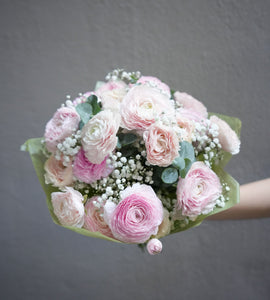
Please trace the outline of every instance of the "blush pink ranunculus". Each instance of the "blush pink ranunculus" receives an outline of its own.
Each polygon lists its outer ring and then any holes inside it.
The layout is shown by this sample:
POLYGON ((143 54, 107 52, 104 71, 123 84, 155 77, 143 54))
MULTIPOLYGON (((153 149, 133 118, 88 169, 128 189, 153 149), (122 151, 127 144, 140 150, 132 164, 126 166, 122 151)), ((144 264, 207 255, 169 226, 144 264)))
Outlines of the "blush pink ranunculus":
POLYGON ((218 126, 219 130, 218 138, 221 145, 222 149, 234 155, 239 153, 240 149, 240 141, 237 135, 234 130, 230 127, 228 123, 214 115, 210 117, 210 121, 218 126))
POLYGON ((89 161, 95 164, 100 164, 104 160, 106 156, 114 150, 117 144, 117 140, 118 140, 116 135, 119 128, 120 121, 117 117, 113 112, 109 110, 105 110, 98 113, 93 118, 89 120, 87 124, 83 127, 81 135, 81 141, 84 152, 85 150, 85 155, 89 161))
POLYGON ((73 165, 73 173, 75 177, 81 181, 89 184, 94 182, 102 178, 103 177, 107 177, 112 171, 112 166, 108 165, 107 165, 106 161, 107 157, 99 164, 94 164, 89 161, 86 157, 83 149, 80 149, 80 150, 76 156, 73 165))
POLYGON ((187 119, 191 121, 200 122, 198 123, 202 122, 205 123, 203 122, 207 119, 203 117, 195 111, 190 110, 183 108, 179 108, 181 109, 177 109, 177 115, 183 118, 187 119))
POLYGON ((155 77, 151 76, 143 76, 139 78, 139 80, 135 83, 140 84, 149 84, 149 85, 158 89, 170 97, 170 89, 168 85, 163 82, 159 79, 155 77))
POLYGON ((122 101, 120 106, 120 110, 122 121, 124 127, 130 130, 145 130, 154 123, 156 118, 160 116, 163 113, 170 115, 174 114, 174 109, 171 103, 169 98, 154 88, 144 85, 139 85, 131 88, 126 95, 122 101))
POLYGON ((199 214, 207 214, 212 211, 216 204, 216 200, 221 196, 222 190, 221 184, 219 179, 215 172, 213 171, 207 166, 202 162, 196 162, 192 164, 192 165, 185 178, 179 178, 177 189, 177 202, 176 209, 181 211, 183 216, 187 216, 192 218, 196 218, 199 214))
POLYGON ((100 209, 95 206, 93 202, 98 200, 98 196, 94 196, 88 200, 85 206, 85 210, 84 223, 83 227, 88 230, 92 232, 99 232, 106 236, 111 237, 113 237, 112 233, 108 225, 104 220, 103 215, 102 217, 103 212, 103 208, 100 208, 100 209))
POLYGON ((44 137, 45 137, 46 146, 49 152, 55 153, 57 149, 57 144, 62 142, 69 136, 77 130, 79 125, 80 119, 79 115, 74 108, 66 107, 60 107, 55 113, 53 117, 46 125, 44 137))
POLYGON ((179 140, 177 134, 173 129, 174 128, 161 124, 155 123, 148 130, 144 132, 143 136, 145 143, 147 154, 147 159, 150 164, 165 167, 171 164, 174 159, 179 156, 178 150, 179 152, 179 140))
POLYGON ((153 235, 157 234, 159 225, 160 225, 163 219, 163 207, 161 201, 156 195, 152 187, 144 184, 135 183, 132 187, 128 187, 122 192, 121 199, 122 199, 117 205, 109 201, 108 200, 104 207, 104 217, 106 222, 108 223, 115 238, 127 243, 143 243, 149 239, 153 235))
POLYGON ((120 81, 110 81, 104 84, 99 88, 96 90, 96 94, 100 99, 102 104, 102 108, 105 109, 109 109, 119 111, 120 107, 120 104, 122 101, 127 92, 127 86, 124 82, 119 80, 120 81))
POLYGON ((162 244, 159 239, 154 238, 152 239, 150 239, 147 244, 147 249, 148 253, 152 255, 159 254, 162 250, 162 244))
POLYGON ((183 107, 183 108, 191 111, 199 115, 203 118, 207 118, 208 115, 206 107, 199 101, 190 95, 186 93, 182 93, 178 91, 174 93, 174 97, 177 103, 181 104, 183 107))
POLYGON ((62 160, 57 160, 52 154, 49 159, 46 161, 44 165, 45 175, 44 174, 46 184, 51 184, 56 187, 63 188, 63 187, 72 185, 73 181, 72 164, 71 160, 66 167, 65 165, 64 167, 62 160))
POLYGON ((54 213, 59 221, 61 225, 67 226, 82 227, 84 220, 84 207, 83 203, 84 199, 81 193, 75 190, 71 187, 66 187, 66 192, 53 192, 51 195, 51 200, 53 208, 54 213))

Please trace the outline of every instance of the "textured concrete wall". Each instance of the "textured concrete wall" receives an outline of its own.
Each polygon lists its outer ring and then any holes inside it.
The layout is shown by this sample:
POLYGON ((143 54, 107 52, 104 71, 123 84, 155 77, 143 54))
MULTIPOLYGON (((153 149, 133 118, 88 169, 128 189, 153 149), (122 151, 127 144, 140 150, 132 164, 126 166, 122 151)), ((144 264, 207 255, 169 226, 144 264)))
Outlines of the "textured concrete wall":
POLYGON ((136 246, 120 245, 79 235, 55 225, 49 216, 44 195, 27 154, 18 151, 20 145, 28 138, 42 136, 45 124, 62 102, 66 94, 74 95, 93 88, 96 80, 102 80, 108 71, 116 67, 124 67, 128 70, 139 70, 146 75, 155 75, 165 81, 172 87, 188 92, 205 103, 209 110, 239 117, 243 122, 241 154, 232 159, 227 169, 241 184, 269 176, 269 127, 270 107, 269 100, 270 64, 270 4, 268 0, 248 1, 183 0, 165 1, 160 0, 140 1, 79 0, 47 1, 0 0, 0 5, 1 119, 1 148, 0 273, 1 299, 188 299, 270 299, 270 251, 269 218, 264 220, 205 222, 198 228, 163 238, 164 251, 162 255, 153 257, 141 253, 136 246))

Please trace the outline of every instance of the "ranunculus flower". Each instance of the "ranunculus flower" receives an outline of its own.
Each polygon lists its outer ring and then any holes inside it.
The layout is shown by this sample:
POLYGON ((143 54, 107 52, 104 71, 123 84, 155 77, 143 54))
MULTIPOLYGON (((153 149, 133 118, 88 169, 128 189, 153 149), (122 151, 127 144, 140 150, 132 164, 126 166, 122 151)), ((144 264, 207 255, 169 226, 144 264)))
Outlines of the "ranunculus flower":
POLYGON ((210 121, 217 125, 219 128, 219 133, 218 138, 223 150, 227 152, 229 152, 234 155, 239 153, 240 149, 240 141, 237 135, 228 124, 223 120, 214 115, 210 117, 210 121))
POLYGON ((190 110, 183 108, 179 108, 181 109, 177 109, 177 115, 181 116, 183 118, 187 119, 191 121, 199 122, 203 122, 207 119, 203 117, 195 111, 190 110))
POLYGON ((143 243, 149 239, 151 235, 155 235, 158 231, 158 227, 161 223, 163 219, 163 207, 161 201, 156 195, 151 186, 143 184, 136 183, 132 187, 128 187, 123 191, 121 196, 122 200, 117 205, 108 200, 104 207, 104 217, 106 222, 108 223, 115 238, 127 243, 143 243))
POLYGON ((62 161, 61 160, 57 160, 52 154, 49 159, 46 161, 44 165, 45 175, 44 174, 46 184, 51 184, 56 187, 63 188, 63 187, 71 185, 73 182, 72 166, 72 162, 71 162, 66 166, 64 166, 62 161))
POLYGON ((83 201, 84 199, 80 192, 77 191, 70 187, 66 187, 66 192, 53 192, 51 195, 51 200, 54 212, 59 221, 61 225, 67 226, 82 227, 84 220, 84 208, 83 201))
POLYGON ((176 101, 177 102, 182 105, 185 109, 189 110, 198 114, 202 117, 206 119, 208 115, 206 107, 199 101, 190 95, 186 93, 182 93, 178 91, 174 93, 174 97, 176 101))
POLYGON ((144 132, 143 136, 147 152, 147 159, 150 164, 165 167, 171 164, 174 159, 179 156, 178 150, 179 152, 179 140, 177 135, 173 128, 162 124, 155 123, 148 130, 144 132))
POLYGON ((120 120, 109 110, 105 110, 107 111, 102 111, 97 114, 91 119, 89 120, 87 124, 83 127, 81 135, 81 142, 86 156, 89 161, 95 164, 100 164, 104 160, 107 155, 115 149, 117 142, 117 136, 116 136, 119 126, 120 120))
POLYGON ((159 239, 154 238, 152 239, 150 239, 147 244, 147 249, 149 254, 153 255, 158 254, 162 251, 162 244, 159 239))
POLYGON ((127 86, 124 82, 119 80, 120 81, 110 81, 104 84, 99 88, 96 90, 96 94, 101 100, 102 105, 103 109, 110 109, 114 110, 119 111, 120 107, 120 103, 121 103, 124 96, 126 95, 127 91, 127 86))
POLYGON ((167 209, 165 208, 163 208, 163 220, 161 224, 159 225, 158 232, 155 236, 155 238, 160 238, 165 236, 169 234, 171 229, 171 222, 169 218, 169 213, 167 209))
POLYGON ((109 237, 113 237, 113 236, 109 227, 105 221, 102 215, 103 213, 103 208, 98 209, 94 204, 95 203, 92 202, 97 201, 98 196, 95 196, 90 199, 87 202, 85 206, 85 210, 84 223, 83 227, 88 230, 92 232, 99 232, 109 237))
POLYGON ((154 88, 144 85, 139 85, 131 88, 122 101, 120 107, 120 111, 122 118, 122 122, 124 127, 130 130, 146 130, 149 126, 155 122, 155 119, 163 113, 165 113, 169 115, 174 113, 174 109, 171 104, 169 98, 154 88))
POLYGON ((207 214, 211 212, 215 206, 217 200, 220 196, 222 192, 221 184, 219 179, 215 172, 213 171, 207 166, 202 162, 196 162, 192 164, 192 165, 185 178, 179 178, 177 189, 177 202, 176 209, 181 210, 183 216, 187 216, 192 218, 196 218, 199 214, 207 214))
POLYGON ((52 119, 46 124, 45 133, 44 135, 47 149, 54 154, 57 149, 57 144, 62 142, 69 136, 77 130, 79 125, 80 119, 79 115, 74 108, 66 107, 60 107, 55 113, 52 119))
POLYGON ((86 157, 83 149, 80 149, 80 150, 76 156, 74 161, 73 168, 73 173, 76 178, 86 183, 92 183, 102 178, 103 177, 107 177, 111 172, 113 168, 112 166, 107 165, 106 161, 107 157, 99 164, 94 164, 89 161, 86 157))
POLYGON ((159 79, 155 77, 151 76, 141 76, 137 82, 137 84, 139 83, 144 84, 148 84, 153 87, 155 87, 170 97, 170 90, 169 86, 164 83, 159 79))

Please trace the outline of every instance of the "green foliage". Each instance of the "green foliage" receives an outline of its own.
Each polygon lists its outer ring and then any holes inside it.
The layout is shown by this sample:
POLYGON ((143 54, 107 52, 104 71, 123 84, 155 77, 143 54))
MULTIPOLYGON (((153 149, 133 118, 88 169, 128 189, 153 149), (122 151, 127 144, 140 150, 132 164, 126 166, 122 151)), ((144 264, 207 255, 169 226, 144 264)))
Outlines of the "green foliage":
POLYGON ((169 168, 165 168, 162 173, 161 176, 162 181, 167 184, 172 184, 176 182, 179 176, 178 174, 178 170, 176 168, 172 167, 167 167, 169 168))
POLYGON ((178 157, 174 160, 172 165, 179 170, 179 174, 182 178, 186 178, 185 177, 190 168, 192 164, 192 163, 196 161, 195 157, 194 150, 193 146, 189 143, 185 141, 184 141, 180 143, 180 146, 179 157, 178 157))
POLYGON ((130 145, 136 141, 138 140, 138 136, 136 134, 130 133, 119 133, 118 136, 118 142, 117 146, 120 150, 121 147, 124 147, 130 145))
POLYGON ((82 124, 86 124, 92 116, 93 114, 92 107, 90 103, 86 102, 85 103, 81 103, 76 106, 76 110, 80 116, 82 124))
POLYGON ((80 129, 95 115, 101 111, 101 108, 97 98, 95 95, 90 95, 86 101, 86 102, 78 104, 76 107, 76 110, 80 116, 81 120, 79 125, 80 129))

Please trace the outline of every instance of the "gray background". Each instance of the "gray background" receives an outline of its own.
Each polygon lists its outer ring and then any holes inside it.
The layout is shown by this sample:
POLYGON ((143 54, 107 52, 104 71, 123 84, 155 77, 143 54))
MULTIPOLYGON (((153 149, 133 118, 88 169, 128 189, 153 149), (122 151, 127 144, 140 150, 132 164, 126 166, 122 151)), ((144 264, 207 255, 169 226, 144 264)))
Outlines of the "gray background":
POLYGON ((200 227, 163 238, 163 255, 151 256, 143 253, 135 246, 121 245, 79 235, 55 225, 50 218, 43 193, 27 153, 19 152, 19 147, 27 138, 43 136, 45 124, 64 100, 66 94, 73 95, 93 89, 96 81, 104 78, 108 71, 116 67, 124 67, 128 70, 139 70, 145 75, 157 76, 174 88, 187 92, 205 103, 209 110, 241 118, 243 123, 241 154, 233 158, 227 169, 241 184, 269 176, 269 118, 270 44, 269 40, 270 18, 270 1, 176 1, 153 0, 149 1, 94 1, 84 0, 74 1, 10 0, 0 2, 1 118, 1 148, 0 271, 1 299, 195 299, 270 299, 270 223, 269 219, 241 221, 206 221, 200 227))

